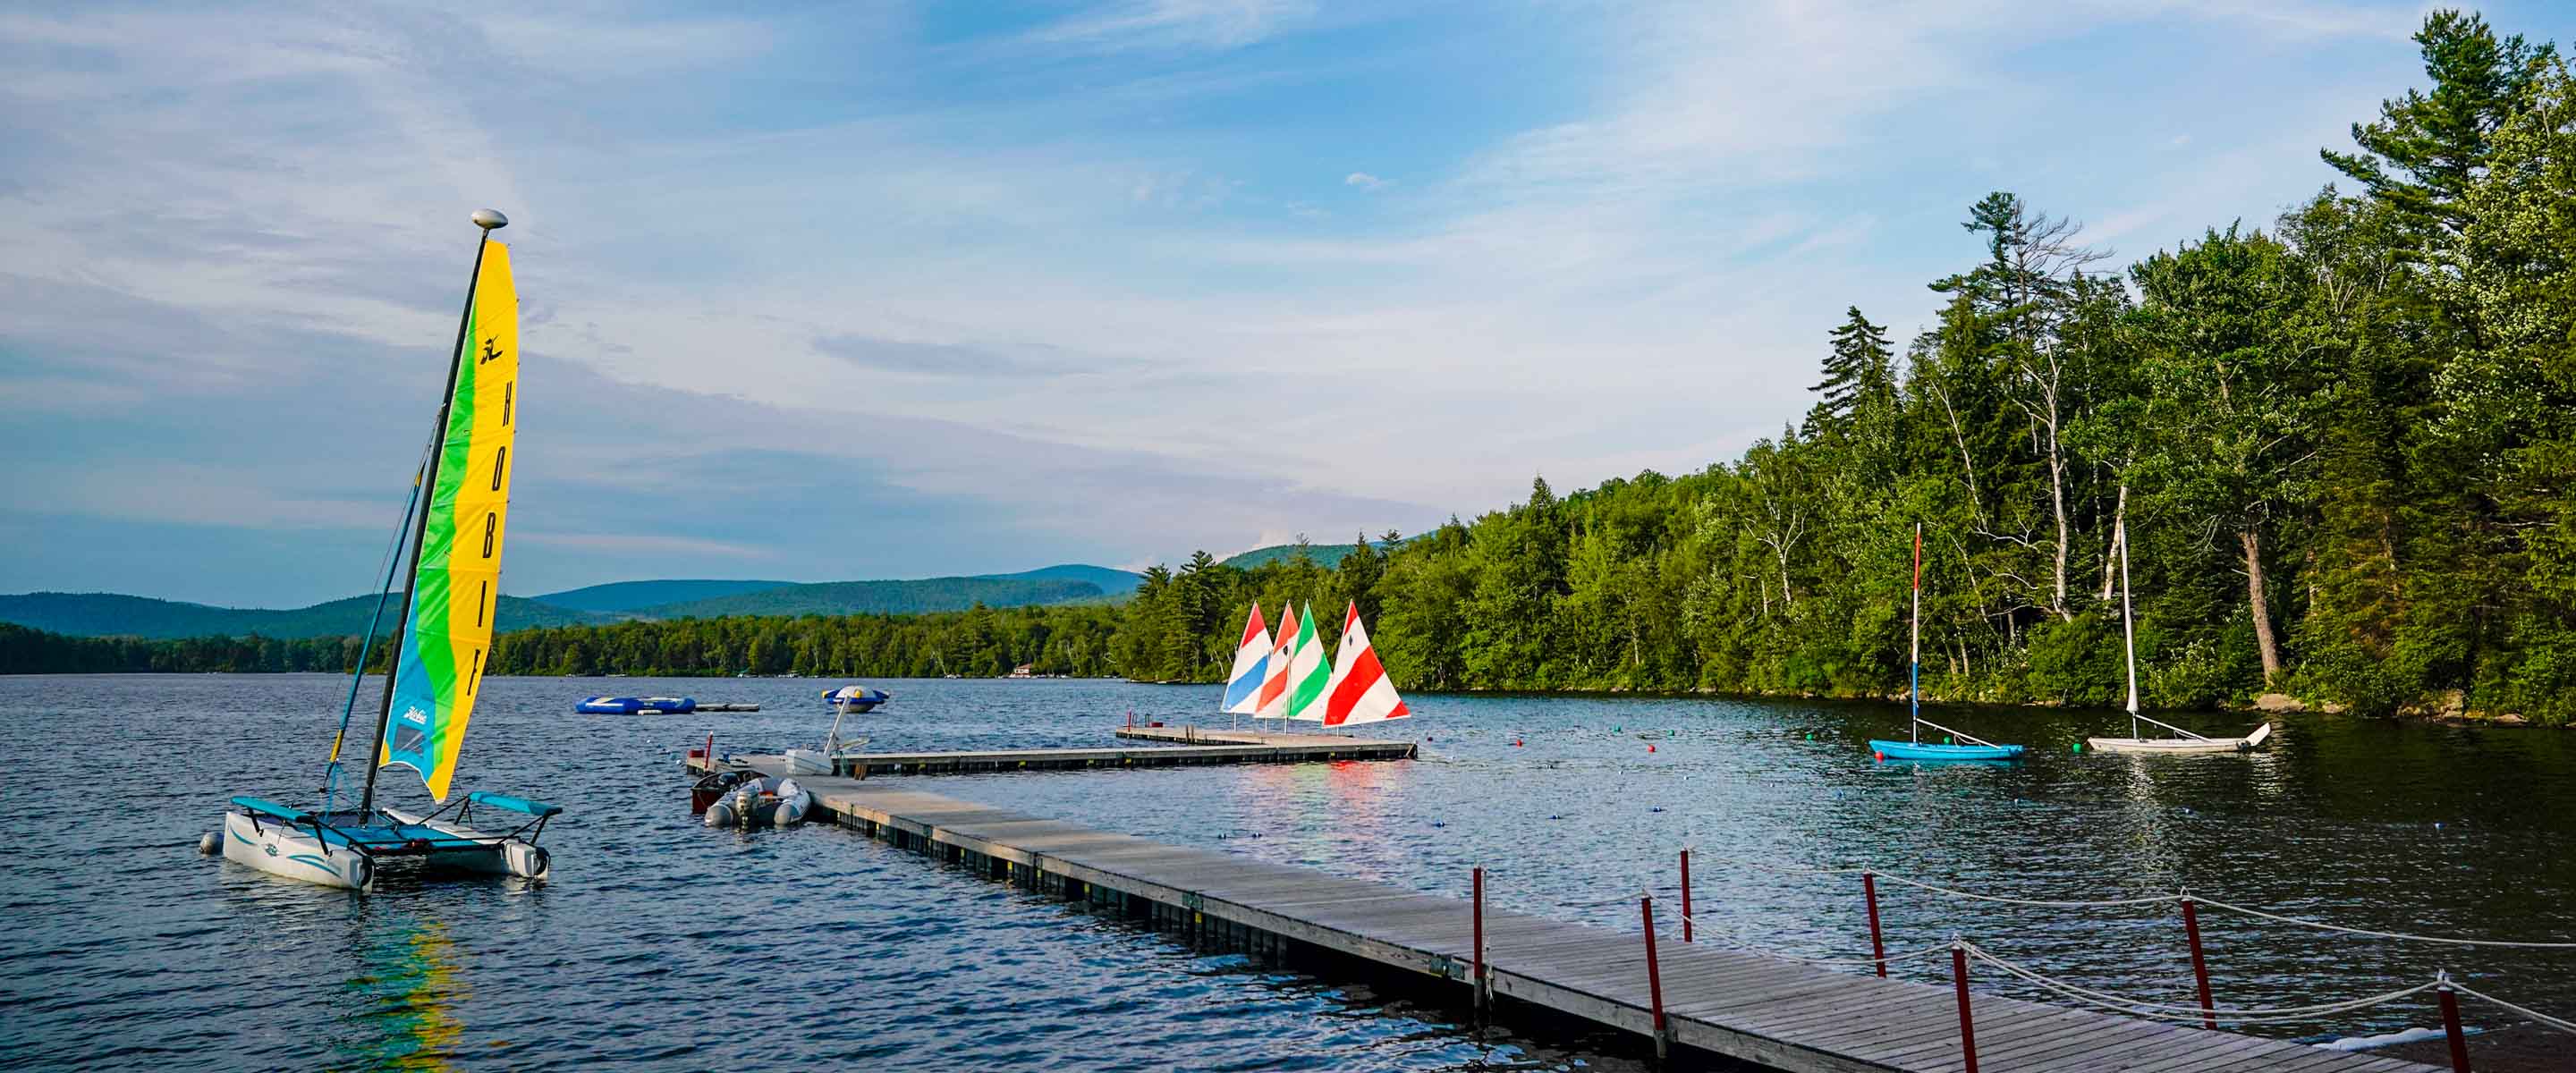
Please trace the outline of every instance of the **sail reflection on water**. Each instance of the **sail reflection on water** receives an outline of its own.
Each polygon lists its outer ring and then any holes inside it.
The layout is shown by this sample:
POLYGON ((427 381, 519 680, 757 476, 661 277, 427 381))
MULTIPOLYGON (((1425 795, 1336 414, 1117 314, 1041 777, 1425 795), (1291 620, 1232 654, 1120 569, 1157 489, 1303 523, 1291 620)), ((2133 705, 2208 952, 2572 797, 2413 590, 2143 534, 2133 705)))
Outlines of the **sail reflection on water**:
POLYGON ((366 923, 352 948, 361 960, 345 985, 355 1002, 344 1018, 348 1030, 338 1034, 336 1068, 447 1070, 458 1056, 466 1029, 457 1008, 472 995, 462 976, 463 955, 440 922, 400 918, 366 923))

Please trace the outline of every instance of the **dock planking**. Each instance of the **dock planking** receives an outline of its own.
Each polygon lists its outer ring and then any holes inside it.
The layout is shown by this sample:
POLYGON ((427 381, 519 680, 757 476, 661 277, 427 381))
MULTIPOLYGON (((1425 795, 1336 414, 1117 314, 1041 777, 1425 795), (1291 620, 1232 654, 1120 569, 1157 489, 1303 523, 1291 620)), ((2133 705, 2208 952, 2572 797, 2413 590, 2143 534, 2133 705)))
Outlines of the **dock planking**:
MULTIPOLYGON (((898 845, 1045 893, 1125 912, 1209 940, 1256 952, 1325 951, 1421 978, 1427 985, 1472 988, 1470 902, 1221 852, 1170 845, 884 783, 838 777, 807 777, 822 816, 898 845)), ((1952 1073, 1966 1069, 1950 987, 1840 972, 1706 943, 1683 943, 1659 916, 1659 958, 1670 1044, 1794 1073, 1952 1073)), ((2273 1069, 2339 1073, 2427 1073, 2436 1067, 2231 1033, 2144 1021, 1979 993, 1972 1004, 1981 1069, 2038 1073, 2213 1073, 2273 1069)), ((1489 907, 1484 914, 1490 991, 1495 997, 1652 1038, 1655 1034, 1641 935, 1489 907)))
MULTIPOLYGON (((1172 743, 1125 747, 862 753, 836 757, 836 772, 845 775, 957 774, 1025 770, 1056 770, 1256 763, 1287 763, 1411 759, 1418 749, 1414 742, 1315 734, 1284 734, 1184 726, 1166 727, 1122 727, 1117 736, 1142 741, 1172 743)), ((734 757, 739 762, 766 770, 780 770, 784 759, 772 753, 734 757)))

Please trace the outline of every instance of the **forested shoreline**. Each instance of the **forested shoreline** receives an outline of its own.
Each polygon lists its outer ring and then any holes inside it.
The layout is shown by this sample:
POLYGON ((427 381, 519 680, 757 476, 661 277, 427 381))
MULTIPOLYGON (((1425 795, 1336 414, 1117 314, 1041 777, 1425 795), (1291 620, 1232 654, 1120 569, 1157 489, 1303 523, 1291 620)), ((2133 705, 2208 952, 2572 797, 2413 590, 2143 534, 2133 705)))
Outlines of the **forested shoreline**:
MULTIPOLYGON (((2357 152, 2322 154, 2346 178, 2263 225, 2218 221, 2199 238, 2119 267, 2069 220, 2000 191, 1967 208, 1957 271, 1927 282, 1933 327, 1901 341, 1857 307, 1819 336, 1824 371, 1812 409, 1735 460, 1677 477, 1648 472, 1560 497, 1541 479, 1521 504, 1320 564, 1296 558, 1239 570, 1200 554, 1176 569, 1155 568, 1126 604, 997 609, 914 616, 689 619, 519 631, 499 642, 495 673, 988 675, 1028 663, 1041 672, 1209 682, 1224 672, 1248 605, 1310 604, 1329 637, 1346 601, 1359 605, 1388 672, 1403 688, 1894 696, 1905 690, 1911 531, 1924 527, 1923 692, 1930 699, 2015 704, 2116 705, 2123 687, 2115 534, 2127 532, 2142 692, 2158 708, 2232 707, 2273 692, 2367 714, 2459 710, 2565 724, 2576 710, 2576 225, 2576 81, 2553 45, 2495 33, 2475 16, 2437 11, 2419 33, 2429 79, 2353 128, 2357 152)), ((0 629, 0 669, 287 669, 351 659, 355 645, 31 639, 0 629), (261 666, 184 666, 230 658, 261 666)))

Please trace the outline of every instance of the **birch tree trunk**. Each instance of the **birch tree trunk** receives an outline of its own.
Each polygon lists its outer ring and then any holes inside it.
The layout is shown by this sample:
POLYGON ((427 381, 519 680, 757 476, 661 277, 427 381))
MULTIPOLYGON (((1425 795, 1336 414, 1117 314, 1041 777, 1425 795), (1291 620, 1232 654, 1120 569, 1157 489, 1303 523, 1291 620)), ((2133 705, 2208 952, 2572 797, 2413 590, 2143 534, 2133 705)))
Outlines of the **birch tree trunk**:
POLYGON ((2252 616, 2267 689, 2272 685, 2281 668, 2280 656, 2266 597, 2266 586, 2261 559, 2261 545, 2258 527, 2249 526, 2238 533, 2245 559, 2252 616))

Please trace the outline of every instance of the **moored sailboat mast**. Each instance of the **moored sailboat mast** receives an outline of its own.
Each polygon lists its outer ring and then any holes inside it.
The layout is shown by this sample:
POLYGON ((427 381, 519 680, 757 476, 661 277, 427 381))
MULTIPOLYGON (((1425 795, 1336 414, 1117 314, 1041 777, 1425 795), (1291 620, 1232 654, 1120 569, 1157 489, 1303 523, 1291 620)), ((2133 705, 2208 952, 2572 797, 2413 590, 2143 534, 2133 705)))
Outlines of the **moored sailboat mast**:
MULTIPOLYGON (((419 626, 413 620, 420 563, 444 451, 433 448, 423 469, 421 509, 416 511, 402 606, 406 611, 389 636, 388 649, 396 655, 393 663, 389 664, 380 700, 380 712, 359 811, 363 815, 372 811, 375 788, 384 757, 383 743, 390 723, 403 637, 419 626)), ((507 218, 497 211, 479 210, 471 217, 479 230, 477 251, 452 352, 450 366, 433 430, 433 443, 440 443, 448 436, 451 411, 473 317, 476 293, 480 285, 484 258, 491 245, 490 231, 507 225, 507 218)))

